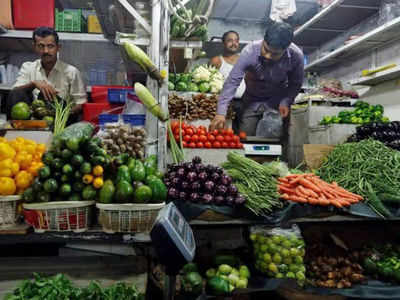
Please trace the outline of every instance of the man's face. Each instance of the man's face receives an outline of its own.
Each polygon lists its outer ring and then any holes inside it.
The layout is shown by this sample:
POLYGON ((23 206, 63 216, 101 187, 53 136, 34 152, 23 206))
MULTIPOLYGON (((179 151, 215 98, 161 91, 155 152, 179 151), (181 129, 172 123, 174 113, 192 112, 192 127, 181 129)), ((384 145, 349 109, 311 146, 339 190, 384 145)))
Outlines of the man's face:
POLYGON ((283 55, 285 51, 285 49, 279 49, 273 48, 269 46, 268 45, 266 41, 263 41, 262 45, 261 54, 267 61, 278 61, 283 55))
POLYGON ((55 39, 53 35, 48 35, 50 36, 43 37, 35 36, 34 46, 35 50, 41 58, 42 62, 47 63, 55 62, 57 59, 57 54, 60 48, 60 46, 56 44, 55 39))
POLYGON ((229 33, 226 37, 224 43, 224 48, 225 52, 231 53, 235 53, 238 51, 239 47, 239 37, 234 33, 229 33))

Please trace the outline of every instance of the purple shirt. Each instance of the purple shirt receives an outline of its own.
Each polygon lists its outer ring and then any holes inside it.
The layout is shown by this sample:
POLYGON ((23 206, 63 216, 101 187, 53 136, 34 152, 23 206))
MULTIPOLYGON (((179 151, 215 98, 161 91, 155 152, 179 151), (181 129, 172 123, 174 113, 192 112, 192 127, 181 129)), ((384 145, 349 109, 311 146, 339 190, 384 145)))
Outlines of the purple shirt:
POLYGON ((268 61, 261 55, 262 39, 248 44, 242 51, 238 60, 224 84, 223 89, 219 97, 217 114, 226 115, 227 109, 241 81, 245 76, 246 89, 243 98, 245 102, 256 110, 260 104, 265 104, 272 108, 277 108, 281 105, 286 106, 290 106, 299 92, 303 83, 304 71, 304 60, 302 51, 293 43, 289 46, 281 58, 277 61, 268 61))

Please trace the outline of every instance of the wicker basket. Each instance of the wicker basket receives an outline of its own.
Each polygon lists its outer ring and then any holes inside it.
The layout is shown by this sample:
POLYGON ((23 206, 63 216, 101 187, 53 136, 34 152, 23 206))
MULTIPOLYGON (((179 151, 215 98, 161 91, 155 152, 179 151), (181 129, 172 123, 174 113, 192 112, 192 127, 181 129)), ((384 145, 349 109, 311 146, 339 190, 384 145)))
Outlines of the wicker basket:
POLYGON ((165 203, 153 204, 103 204, 97 203, 96 206, 99 210, 99 222, 102 226, 104 232, 109 233, 123 232, 126 233, 147 233, 150 231, 159 211, 165 206, 165 203))
POLYGON ((35 232, 40 233, 47 231, 64 231, 83 232, 87 230, 90 224, 91 218, 92 205, 96 202, 92 201, 61 201, 59 202, 38 203, 32 204, 23 204, 24 210, 24 215, 26 222, 34 227, 35 232))
POLYGON ((4 196, 0 197, 0 228, 6 228, 11 227, 16 224, 17 204, 20 199, 21 199, 21 195, 12 195, 10 196, 4 196))

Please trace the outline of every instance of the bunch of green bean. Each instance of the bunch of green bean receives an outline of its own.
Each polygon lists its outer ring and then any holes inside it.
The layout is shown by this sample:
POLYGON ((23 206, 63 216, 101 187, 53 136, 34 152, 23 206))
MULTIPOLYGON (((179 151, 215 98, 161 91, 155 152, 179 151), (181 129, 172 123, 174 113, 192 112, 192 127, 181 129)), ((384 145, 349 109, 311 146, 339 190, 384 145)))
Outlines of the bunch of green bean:
POLYGON ((277 191, 277 180, 274 176, 274 170, 268 166, 264 166, 252 160, 241 155, 233 151, 228 154, 228 161, 221 165, 232 178, 234 183, 240 192, 246 199, 246 207, 257 215, 265 216, 272 212, 276 208, 281 208, 283 205, 279 198, 277 191))
POLYGON ((354 193, 359 194, 367 198, 374 198, 372 194, 378 194, 396 190, 400 191, 400 152, 387 147, 381 142, 372 139, 368 139, 355 143, 348 143, 336 146, 333 151, 329 154, 317 173, 323 179, 328 182, 336 181, 341 186, 354 193))

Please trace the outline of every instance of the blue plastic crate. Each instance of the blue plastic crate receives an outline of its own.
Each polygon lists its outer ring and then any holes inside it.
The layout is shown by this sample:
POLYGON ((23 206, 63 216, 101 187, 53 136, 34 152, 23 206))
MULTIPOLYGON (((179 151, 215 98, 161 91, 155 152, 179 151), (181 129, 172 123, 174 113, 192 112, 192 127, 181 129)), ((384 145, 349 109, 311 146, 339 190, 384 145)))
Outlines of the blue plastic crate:
POLYGON ((137 114, 123 114, 122 117, 123 122, 131 125, 132 126, 144 126, 145 124, 146 117, 145 115, 137 114))
POLYGON ((128 94, 131 95, 135 95, 132 88, 126 89, 113 89, 109 88, 108 91, 108 99, 109 103, 119 104, 123 104, 125 103, 127 98, 128 98, 128 94))
POLYGON ((114 123, 119 121, 119 115, 117 114, 100 114, 98 118, 99 120, 99 125, 105 125, 107 123, 114 123))

